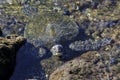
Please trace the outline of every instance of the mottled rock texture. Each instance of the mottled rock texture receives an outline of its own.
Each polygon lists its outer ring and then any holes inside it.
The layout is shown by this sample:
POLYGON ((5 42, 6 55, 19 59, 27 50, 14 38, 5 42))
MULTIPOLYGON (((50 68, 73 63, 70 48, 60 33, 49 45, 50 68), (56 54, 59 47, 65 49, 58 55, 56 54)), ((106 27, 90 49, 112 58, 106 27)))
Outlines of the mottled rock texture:
MULTIPOLYGON (((91 75, 95 76, 101 80, 104 78, 104 80, 119 80, 118 74, 120 69, 118 64, 120 63, 119 54, 118 55, 120 47, 120 0, 0 0, 0 26, 3 32, 2 36, 6 36, 8 34, 16 34, 23 35, 27 38, 28 42, 18 53, 16 63, 17 61, 16 69, 11 80, 20 80, 29 79, 33 79, 44 80, 45 73, 48 78, 50 74, 57 68, 63 64, 63 65, 67 65, 68 63, 69 62, 65 62, 74 58, 78 60, 78 62, 74 64, 74 62, 73 61, 73 66, 77 64, 80 63, 84 63, 89 65, 87 66, 85 65, 78 68, 74 67, 70 71, 70 75, 67 77, 71 76, 72 80, 79 80, 77 79, 84 80, 97 80, 95 77, 93 78, 89 75, 91 72, 91 75), (60 44, 64 47, 65 51, 65 55, 63 55, 65 61, 57 58, 59 57, 53 56, 51 58, 51 54, 49 49, 56 44, 60 44), (107 46, 105 43, 105 47, 101 46, 101 41, 102 39, 103 43, 105 38, 111 38, 115 44, 111 44, 108 40, 107 46), (96 57, 92 52, 85 53, 85 51, 90 51, 92 50, 96 50, 98 54, 100 51, 100 53, 102 57, 96 57), (117 46, 118 46, 119 49, 112 49, 110 48, 117 46), (93 57, 89 59, 90 56, 95 56, 95 61, 94 63, 93 57), (96 66, 97 62, 100 66, 97 70, 96 66), (71 49, 69 49, 69 44, 73 44, 71 49), (83 59, 82 56, 88 57, 87 59, 83 59), (110 69, 112 65, 116 68, 111 69, 110 69), (92 72, 96 73, 96 70, 98 74, 92 74, 92 72), (98 62, 99 58, 100 58, 101 62, 101 63, 98 62), (90 69, 94 68, 95 72, 90 69), (108 71, 109 74, 105 74, 107 73, 104 71, 108 71), (102 67, 101 69, 101 65, 103 65, 102 67), (112 74, 114 74, 113 76, 112 78, 112 74), (107 77, 107 79, 105 78, 104 77, 107 77), (80 59, 77 58, 80 57, 80 59), (88 41, 91 40, 93 41, 88 41), (109 71, 112 70, 114 71, 109 71), (72 77, 71 74, 73 75, 72 77)), ((58 75, 54 75, 55 79, 58 77, 58 79, 65 78, 62 76, 58 75)), ((9 36, 6 38, 10 38, 9 36)), ((68 69, 70 68, 68 65, 68 69)), ((59 74, 62 73, 61 71, 59 74)), ((67 80, 66 77, 65 80, 67 80)), ((106 39, 105 42, 106 44, 106 39)), ((64 67, 63 68, 65 71, 64 67)), ((51 80, 51 75, 50 78, 51 80)))
POLYGON ((90 51, 94 50, 92 51, 98 50, 103 47, 108 45, 112 44, 112 39, 110 38, 102 38, 104 39, 94 41, 90 39, 85 41, 76 41, 70 44, 69 46, 72 50, 79 51, 90 51))
MULTIPOLYGON (((98 53, 97 51, 90 51, 86 53, 85 53, 82 55, 70 61, 69 61, 61 66, 62 67, 57 68, 50 76, 50 79, 48 80, 98 80, 103 79, 108 80, 106 79, 119 80, 120 78, 119 74, 120 70, 120 66, 119 61, 114 63, 115 64, 112 64, 110 63, 112 58, 111 59, 109 55, 112 53, 102 52, 98 53)), ((115 55, 118 56, 118 54, 120 55, 119 53, 115 52, 113 53, 114 57, 112 56, 114 58, 114 61, 119 60, 120 58, 116 57, 117 58, 115 58, 115 56, 115 55)))

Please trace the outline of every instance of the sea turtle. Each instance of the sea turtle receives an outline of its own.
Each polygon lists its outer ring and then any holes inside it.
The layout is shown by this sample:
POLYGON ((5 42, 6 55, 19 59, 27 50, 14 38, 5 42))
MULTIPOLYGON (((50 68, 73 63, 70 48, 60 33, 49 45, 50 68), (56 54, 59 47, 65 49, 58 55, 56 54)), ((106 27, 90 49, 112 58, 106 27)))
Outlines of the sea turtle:
POLYGON ((44 15, 40 15, 34 16, 32 20, 28 24, 26 27, 25 31, 24 32, 24 36, 27 38, 28 42, 32 43, 33 45, 37 47, 40 46, 44 46, 50 49, 54 44, 58 44, 60 43, 64 44, 64 43, 75 39, 79 33, 79 28, 77 24, 73 21, 66 17, 59 15, 51 13, 50 12, 47 16, 46 12, 44 15), (52 16, 49 15, 51 14, 52 16))

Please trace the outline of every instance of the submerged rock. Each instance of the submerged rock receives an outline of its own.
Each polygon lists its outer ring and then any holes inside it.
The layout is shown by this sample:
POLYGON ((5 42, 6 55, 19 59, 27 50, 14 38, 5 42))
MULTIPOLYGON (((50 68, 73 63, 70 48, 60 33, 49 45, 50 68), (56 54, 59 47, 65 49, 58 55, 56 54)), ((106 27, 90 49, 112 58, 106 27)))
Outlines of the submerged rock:
POLYGON ((26 41, 26 39, 20 36, 14 35, 10 35, 5 38, 1 37, 0 38, 0 80, 8 80, 12 74, 14 70, 16 61, 16 54, 18 50, 26 41))
POLYGON ((69 47, 70 48, 73 50, 78 51, 87 51, 98 50, 103 47, 111 44, 112 40, 111 38, 102 38, 104 39, 96 40, 95 41, 91 39, 84 41, 76 41, 70 44, 69 47))

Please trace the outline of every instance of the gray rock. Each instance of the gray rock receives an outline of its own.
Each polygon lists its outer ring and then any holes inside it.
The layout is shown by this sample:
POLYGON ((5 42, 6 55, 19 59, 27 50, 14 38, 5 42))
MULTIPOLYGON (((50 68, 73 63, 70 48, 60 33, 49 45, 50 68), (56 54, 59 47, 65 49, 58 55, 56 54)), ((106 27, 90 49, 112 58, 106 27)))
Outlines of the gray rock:
POLYGON ((75 51, 87 51, 96 50, 100 49, 100 48, 108 45, 111 44, 112 40, 111 38, 102 38, 104 39, 96 40, 91 40, 91 39, 84 41, 76 41, 70 44, 69 47, 70 48, 75 51))

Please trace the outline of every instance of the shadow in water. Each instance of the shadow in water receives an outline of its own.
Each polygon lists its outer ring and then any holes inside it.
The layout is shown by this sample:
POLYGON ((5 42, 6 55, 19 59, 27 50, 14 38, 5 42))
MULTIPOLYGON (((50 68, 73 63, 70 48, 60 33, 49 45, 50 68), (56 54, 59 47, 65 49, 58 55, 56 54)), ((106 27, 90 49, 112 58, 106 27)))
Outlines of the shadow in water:
POLYGON ((52 55, 48 53, 46 53, 48 54, 43 56, 43 57, 38 56, 40 55, 39 52, 39 48, 34 47, 32 44, 28 43, 26 43, 19 51, 17 54, 16 59, 16 67, 12 76, 10 79, 11 80, 25 80, 29 79, 42 80, 47 80, 45 76, 45 74, 44 69, 43 71, 41 64, 40 66, 40 61, 44 58, 50 57, 52 55))

